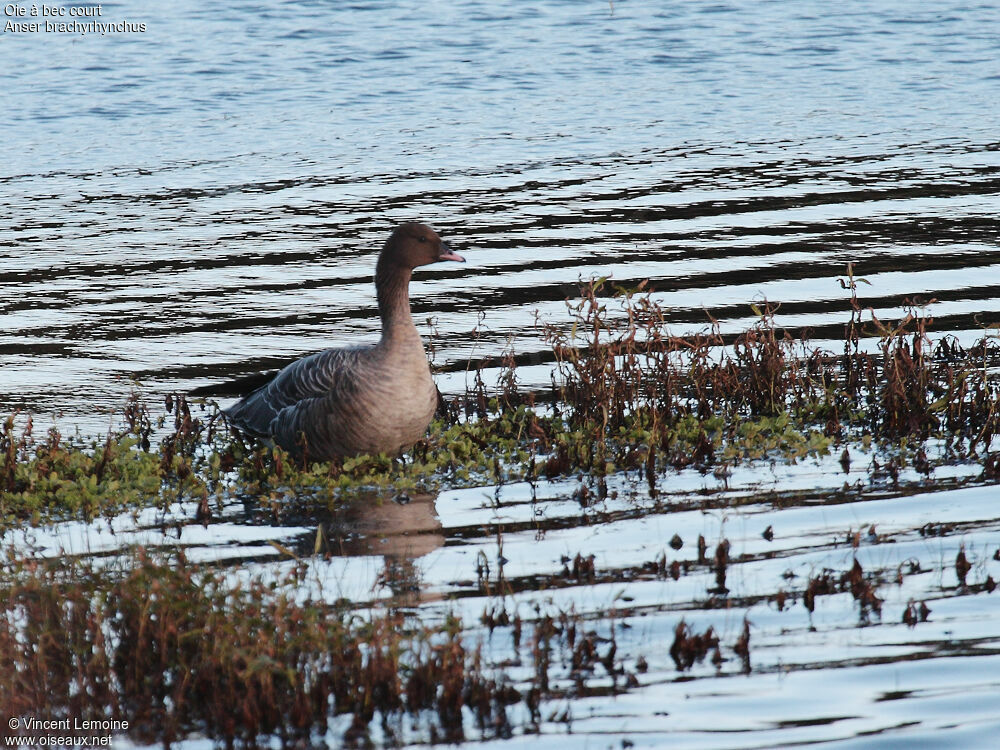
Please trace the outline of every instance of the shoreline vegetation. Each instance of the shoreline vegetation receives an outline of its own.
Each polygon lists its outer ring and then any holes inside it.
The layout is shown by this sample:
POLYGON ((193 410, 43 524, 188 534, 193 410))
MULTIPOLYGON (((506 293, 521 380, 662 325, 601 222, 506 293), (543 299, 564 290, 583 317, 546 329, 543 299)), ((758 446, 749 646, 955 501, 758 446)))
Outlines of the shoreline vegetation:
POLYGON ((758 322, 737 337, 724 337, 713 320, 706 332, 680 337, 669 334, 665 311, 645 289, 621 290, 602 278, 583 285, 579 300, 567 302, 573 325, 570 330, 547 323, 540 328, 556 359, 550 390, 527 393, 519 387, 513 354, 503 355, 495 388, 485 385, 481 363, 471 387, 440 410, 426 437, 403 456, 359 456, 323 463, 293 458, 279 447, 247 442, 230 432, 214 402, 191 402, 183 395, 167 395, 164 415, 155 419, 142 395, 133 391, 123 410, 122 428, 100 440, 64 437, 53 427, 43 437, 34 433, 30 416, 19 430, 12 414, 0 426, 0 532, 26 523, 36 525, 74 518, 88 520, 137 508, 195 501, 203 515, 228 497, 271 498, 275 493, 324 497, 333 502, 352 491, 385 488, 404 490, 540 479, 580 473, 598 477, 615 472, 639 472, 649 481, 668 471, 689 466, 721 473, 742 461, 766 457, 792 460, 839 451, 849 461, 851 445, 880 446, 895 459, 927 468, 926 442, 934 438, 944 445, 939 461, 981 461, 990 477, 1000 469, 989 448, 1000 427, 1000 336, 987 334, 967 349, 949 335, 933 343, 928 334, 933 319, 913 305, 900 322, 881 322, 871 312, 868 324, 856 293, 858 280, 850 274, 840 282, 852 293, 841 353, 822 350, 776 326, 772 305, 753 306, 758 322), (863 336, 877 340, 876 352, 861 350, 863 336), (154 420, 165 437, 153 446, 154 420))
MULTIPOLYGON (((54 428, 39 437, 28 420, 7 417, 0 434, 0 662, 14 666, 0 685, 0 703, 9 715, 128 720, 130 737, 167 746, 196 732, 223 745, 308 744, 336 730, 348 745, 371 746, 373 722, 380 727, 380 743, 461 741, 473 727, 476 738, 507 737, 560 719, 550 711, 556 698, 635 688, 645 663, 616 656, 614 612, 606 622, 582 622, 572 613, 539 614, 530 624, 501 606, 484 613, 480 624, 505 633, 524 679, 513 680, 470 642, 459 619, 424 625, 411 608, 393 606, 364 612, 299 593, 309 569, 298 556, 284 575, 235 577, 221 566, 192 564, 182 553, 129 549, 113 559, 36 559, 3 542, 13 528, 103 517, 181 502, 204 524, 233 497, 264 506, 284 497, 334 505, 360 493, 397 492, 579 476, 600 494, 606 476, 619 472, 654 491, 658 480, 688 466, 724 478, 735 465, 762 459, 793 461, 832 454, 849 466, 852 452, 874 450, 870 479, 895 483, 904 465, 928 477, 939 464, 981 464, 983 482, 1000 480, 1000 455, 990 449, 1000 430, 1000 344, 988 331, 968 349, 948 335, 932 343, 927 309, 912 305, 901 321, 884 322, 863 310, 851 269, 841 283, 850 294, 841 352, 822 351, 776 326, 774 306, 756 306, 757 323, 737 337, 724 337, 713 320, 701 334, 680 337, 669 334, 666 311, 645 287, 622 291, 603 278, 584 284, 579 298, 567 302, 573 327, 540 326, 556 360, 551 389, 532 393, 520 388, 513 354, 503 357, 496 388, 486 387, 480 368, 467 392, 451 401, 423 440, 404 457, 360 456, 329 463, 293 460, 279 448, 245 442, 228 431, 217 408, 176 395, 166 397, 164 417, 154 417, 141 394, 132 394, 123 411, 123 429, 97 441, 65 438, 54 428), (164 437, 154 446, 154 420, 162 422, 164 437), (860 346, 869 337, 878 342, 871 352, 860 346)), ((709 628, 700 634, 681 620, 669 655, 680 672, 705 659, 749 672, 750 624, 728 643, 709 628)), ((815 576, 798 593, 808 610, 818 595, 850 592, 864 617, 880 612, 879 579, 855 565, 815 576)), ((723 594, 730 547, 725 539, 712 551, 700 538, 697 565, 713 571, 723 594)), ((576 555, 566 573, 579 581, 594 580, 593 559, 576 555)), ((927 619, 927 605, 915 602, 903 614, 908 624, 927 619)), ((955 566, 964 587, 968 566, 963 550, 955 566)), ((664 559, 659 575, 682 575, 664 559)))

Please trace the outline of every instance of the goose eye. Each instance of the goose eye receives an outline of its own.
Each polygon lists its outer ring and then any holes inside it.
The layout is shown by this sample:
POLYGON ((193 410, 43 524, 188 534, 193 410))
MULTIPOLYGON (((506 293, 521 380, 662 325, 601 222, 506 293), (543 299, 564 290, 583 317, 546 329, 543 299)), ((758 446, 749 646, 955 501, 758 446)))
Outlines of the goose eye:
POLYGON ((428 241, 426 237, 422 236, 418 236, 418 241, 422 243, 426 243, 428 241))

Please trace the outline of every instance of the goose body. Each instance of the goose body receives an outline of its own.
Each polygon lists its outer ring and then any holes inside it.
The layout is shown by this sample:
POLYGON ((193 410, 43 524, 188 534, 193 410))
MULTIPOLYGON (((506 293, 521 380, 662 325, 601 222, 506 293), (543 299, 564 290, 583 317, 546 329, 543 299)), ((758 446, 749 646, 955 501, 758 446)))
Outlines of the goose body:
POLYGON ((271 381, 225 411, 230 423, 249 434, 270 438, 294 454, 320 460, 364 453, 399 452, 423 437, 436 409, 437 397, 423 345, 410 313, 408 286, 413 268, 440 261, 463 261, 427 225, 412 223, 399 226, 392 234, 381 251, 374 276, 383 331, 379 342, 372 346, 328 349, 300 359, 281 370, 271 381))

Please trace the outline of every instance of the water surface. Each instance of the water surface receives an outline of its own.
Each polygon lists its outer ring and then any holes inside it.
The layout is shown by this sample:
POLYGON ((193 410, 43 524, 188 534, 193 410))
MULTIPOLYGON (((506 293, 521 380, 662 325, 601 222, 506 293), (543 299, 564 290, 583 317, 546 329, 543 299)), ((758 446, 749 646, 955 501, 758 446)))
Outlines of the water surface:
MULTIPOLYGON (((608 274, 626 286, 650 278, 677 334, 703 329, 711 314, 726 332, 746 327, 754 301, 780 302, 779 323, 810 329, 815 339, 838 335, 846 318, 845 292, 836 281, 850 261, 870 283, 860 293, 880 317, 899 316, 905 302, 933 302, 934 331, 971 342, 1000 323, 1000 36, 1000 9, 991 4, 827 3, 425 2, 290 3, 104 3, 104 19, 146 23, 143 34, 1 34, 4 102, 0 115, 0 410, 32 412, 37 422, 95 435, 111 426, 134 380, 151 399, 273 369, 315 349, 377 338, 371 271, 380 245, 395 223, 418 218, 434 225, 470 262, 420 270, 412 288, 414 316, 433 341, 443 391, 464 390, 468 363, 510 348, 534 364, 522 371, 525 385, 549 383, 549 367, 535 319, 568 326, 564 301, 584 278, 608 274)), ((429 618, 455 608, 474 624, 487 604, 472 584, 479 550, 496 559, 496 528, 504 526, 508 580, 519 581, 511 606, 529 619, 533 608, 571 607, 590 618, 630 597, 619 649, 630 670, 641 652, 650 663, 640 687, 616 697, 569 698, 573 731, 591 743, 739 747, 830 742, 970 747, 996 734, 997 595, 959 589, 950 568, 960 543, 976 558, 976 581, 1000 577, 995 492, 968 466, 889 488, 870 481, 863 457, 848 478, 833 460, 788 469, 754 466, 727 486, 691 471, 661 477, 660 495, 645 495, 628 476, 596 512, 571 500, 580 481, 443 493, 433 501, 440 528, 425 525, 415 563, 429 618), (824 568, 843 569, 857 554, 865 568, 890 569, 915 556, 928 569, 888 594, 882 619, 863 624, 847 599, 811 614, 794 597, 782 612, 767 598, 824 568), (732 643, 747 617, 753 624, 752 673, 706 665, 682 681, 666 654, 678 619, 713 627, 732 643), (690 541, 700 533, 713 542, 728 537, 740 559, 729 609, 708 607, 709 571, 671 582, 640 572, 662 552, 690 561, 690 541), (538 591, 539 576, 561 576, 563 557, 592 552, 607 581, 538 591), (910 598, 929 601, 932 619, 910 630, 899 616, 910 598), (835 540, 873 523, 877 535, 859 551, 835 540), (927 539, 919 529, 942 519, 959 525, 953 533, 927 539), (833 492, 856 480, 865 488, 847 502, 829 503, 833 492), (663 545, 676 532, 688 545, 676 554, 663 545)), ((221 520, 203 540, 206 560, 275 554, 266 539, 313 539, 318 518, 292 528, 243 519, 231 535, 221 520), (257 548, 236 532, 253 527, 257 548)), ((368 601, 385 553, 348 548, 332 574, 361 602, 368 601)), ((555 721, 537 737, 498 744, 579 746, 555 721)), ((82 549, 65 527, 51 544, 82 549)))

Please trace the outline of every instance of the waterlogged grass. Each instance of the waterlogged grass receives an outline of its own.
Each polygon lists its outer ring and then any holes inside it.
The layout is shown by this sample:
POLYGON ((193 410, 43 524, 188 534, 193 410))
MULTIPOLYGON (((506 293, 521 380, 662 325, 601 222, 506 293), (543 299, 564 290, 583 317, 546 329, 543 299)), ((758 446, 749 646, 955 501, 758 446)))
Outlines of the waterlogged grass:
POLYGON ((9 418, 3 432, 4 447, 11 446, 0 501, 0 528, 73 519, 91 520, 145 507, 167 507, 176 502, 198 503, 198 514, 211 514, 213 506, 233 497, 264 503, 288 496, 333 504, 370 491, 411 492, 549 477, 578 472, 601 476, 622 470, 660 471, 669 466, 703 465, 775 455, 790 460, 829 451, 832 440, 818 432, 798 429, 789 414, 749 420, 728 431, 718 417, 701 420, 686 415, 666 429, 651 430, 639 414, 633 423, 607 432, 595 446, 593 429, 569 425, 561 418, 541 415, 524 404, 486 419, 450 425, 439 419, 432 424, 427 438, 402 457, 383 455, 349 457, 335 463, 297 463, 277 446, 246 446, 236 437, 218 431, 218 421, 192 419, 193 434, 209 436, 204 443, 193 441, 181 452, 172 434, 156 449, 143 449, 141 438, 127 431, 100 441, 63 440, 53 429, 44 441, 34 442, 29 429, 17 434, 9 418))
MULTIPOLYGON (((895 324, 865 318, 849 273, 850 304, 842 352, 821 351, 775 327, 773 310, 760 307, 758 323, 738 337, 723 337, 715 327, 686 338, 669 335, 665 312, 645 290, 614 290, 603 280, 591 282, 569 306, 573 328, 543 327, 557 363, 551 392, 520 389, 512 355, 503 360, 497 388, 486 388, 480 371, 471 390, 452 401, 423 440, 403 456, 356 456, 329 463, 297 462, 282 450, 232 434, 215 406, 171 395, 157 418, 137 394, 127 401, 120 430, 101 440, 65 439, 54 429, 38 437, 28 417, 11 416, 0 432, 0 530, 184 502, 202 520, 233 498, 264 507, 278 500, 335 504, 377 491, 406 492, 580 475, 600 479, 614 473, 655 486, 658 477, 689 466, 724 478, 737 463, 838 455, 846 472, 855 446, 873 453, 871 474, 896 479, 904 465, 930 476, 933 462, 980 462, 987 481, 1000 480, 1000 456, 987 452, 1000 428, 999 350, 989 335, 967 350, 948 338, 931 343, 928 318, 916 309, 895 324)), ((615 616, 583 622, 563 611, 524 623, 498 599, 479 624, 511 634, 509 659, 490 664, 461 621, 447 617, 428 626, 406 609, 359 610, 325 599, 307 561, 294 555, 265 578, 209 565, 192 565, 181 552, 154 556, 138 548, 103 561, 73 558, 40 561, 10 548, 0 568, 0 663, 11 666, 0 686, 0 703, 11 716, 56 716, 129 720, 132 738, 169 745, 197 733, 229 746, 318 744, 334 732, 349 746, 507 737, 561 720, 551 707, 574 697, 629 691, 647 667, 645 655, 627 664, 617 651, 615 616)), ((481 593, 652 578, 677 581, 691 570, 715 573, 707 607, 729 607, 727 573, 735 555, 725 537, 711 545, 699 535, 696 556, 660 556, 615 575, 595 567, 594 554, 577 554, 560 576, 517 581, 480 579, 481 593)), ((783 577, 773 603, 782 612, 798 597, 811 615, 819 598, 850 593, 864 622, 880 616, 887 576, 854 560, 848 569, 813 571, 795 587, 783 577)), ((750 622, 728 640, 680 620, 668 655, 682 673, 705 659, 749 672, 750 622)), ((954 564, 962 588, 993 591, 993 578, 970 585, 964 546, 954 564)), ((901 617, 910 626, 927 619, 927 604, 913 600, 901 617)), ((676 534, 668 546, 677 553, 684 543, 676 534)), ((761 536, 770 544, 775 532, 769 525, 761 536)))
POLYGON ((15 414, 3 423, 0 440, 3 462, 0 478, 0 530, 28 521, 34 524, 69 518, 92 519, 100 515, 110 516, 128 510, 154 505, 165 506, 178 501, 197 500, 203 504, 219 487, 222 476, 218 456, 202 444, 202 439, 216 440, 217 434, 201 420, 194 418, 184 399, 169 399, 168 408, 173 409, 174 429, 155 449, 150 448, 149 436, 153 429, 147 412, 138 395, 133 395, 124 408, 125 428, 100 440, 88 440, 77 436, 66 439, 53 427, 42 440, 35 437, 30 416, 21 430, 17 430, 15 414))
MULTIPOLYGON (((34 456, 9 465, 2 502, 3 522, 7 526, 23 518, 30 518, 35 524, 55 508, 90 518, 102 511, 115 512, 134 506, 144 505, 161 493, 161 475, 158 456, 135 448, 139 440, 131 436, 120 436, 99 444, 84 445, 64 444, 55 432, 45 443, 34 447, 23 435, 18 442, 21 448, 35 447, 34 456)), ((5 440, 11 431, 11 421, 7 422, 5 440)))
POLYGON ((363 618, 344 610, 301 598, 302 567, 282 578, 236 582, 220 571, 189 565, 182 555, 154 559, 140 550, 118 559, 112 569, 89 562, 6 560, 0 576, 0 659, 7 667, 0 685, 0 703, 10 716, 73 716, 80 720, 126 720, 133 738, 169 745, 195 732, 229 745, 255 746, 260 737, 277 736, 289 747, 321 739, 334 717, 347 716, 346 735, 362 741, 373 718, 379 718, 388 738, 403 732, 402 717, 411 717, 405 731, 420 730, 431 737, 453 742, 464 738, 463 708, 474 714, 485 737, 509 732, 504 711, 521 694, 484 676, 479 652, 463 643, 461 622, 451 619, 433 629, 397 612, 363 618))
POLYGON ((29 421, 18 431, 11 416, 0 433, 0 528, 74 517, 87 519, 135 508, 196 500, 201 515, 231 496, 264 503, 287 496, 336 503, 356 492, 426 490, 582 473, 598 476, 631 469, 651 476, 687 465, 714 471, 742 461, 766 458, 792 461, 825 454, 855 442, 868 447, 874 440, 899 463, 922 456, 918 446, 931 436, 945 441, 943 460, 983 459, 987 470, 996 461, 979 455, 1000 431, 1000 386, 992 373, 1000 362, 1000 347, 989 335, 967 350, 946 337, 934 346, 928 335, 929 318, 916 307, 896 324, 866 317, 856 295, 857 281, 850 273, 842 282, 851 292, 842 353, 822 351, 776 327, 770 307, 756 309, 760 320, 742 335, 727 340, 713 327, 701 334, 680 338, 667 331, 665 310, 644 290, 613 290, 606 280, 591 281, 569 307, 573 328, 543 327, 558 364, 552 394, 522 392, 512 356, 505 357, 496 390, 487 389, 481 378, 432 425, 427 437, 403 456, 359 456, 328 463, 297 463, 278 447, 248 443, 229 431, 215 406, 198 411, 183 397, 168 397, 160 426, 174 428, 155 446, 149 445, 153 419, 141 398, 134 395, 125 406, 122 430, 99 441, 64 440, 55 429, 39 440, 29 421), (874 353, 861 350, 863 335, 879 342, 874 353))

